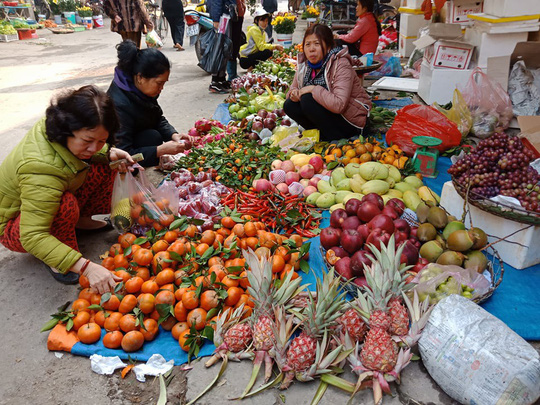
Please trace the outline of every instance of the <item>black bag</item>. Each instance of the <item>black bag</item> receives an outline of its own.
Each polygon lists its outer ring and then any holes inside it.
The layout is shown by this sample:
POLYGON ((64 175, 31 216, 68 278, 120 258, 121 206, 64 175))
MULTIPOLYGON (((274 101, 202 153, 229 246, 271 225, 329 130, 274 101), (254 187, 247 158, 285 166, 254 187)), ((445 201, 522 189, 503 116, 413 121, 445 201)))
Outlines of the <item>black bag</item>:
POLYGON ((277 11, 278 7, 277 0, 263 0, 262 2, 262 6, 265 11, 272 14, 273 13, 277 11))
POLYGON ((237 22, 238 20, 238 14, 237 5, 235 4, 229 4, 227 7, 228 13, 230 16, 230 21, 233 22, 237 22))
MULTIPOLYGON (((215 75, 225 72, 228 60, 232 58, 232 40, 224 34, 219 34, 214 30, 210 30, 213 34, 213 39, 210 41, 210 35, 204 34, 205 38, 204 39, 208 46, 205 46, 202 57, 198 65, 201 68, 208 73, 215 75)), ((201 47, 203 40, 201 36, 201 47)))

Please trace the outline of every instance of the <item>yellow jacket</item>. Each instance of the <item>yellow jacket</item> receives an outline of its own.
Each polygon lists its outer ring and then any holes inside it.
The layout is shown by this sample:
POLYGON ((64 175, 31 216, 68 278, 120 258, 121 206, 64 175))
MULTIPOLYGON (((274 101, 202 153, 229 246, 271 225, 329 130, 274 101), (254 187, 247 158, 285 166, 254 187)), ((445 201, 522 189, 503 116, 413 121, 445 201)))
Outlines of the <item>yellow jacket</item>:
POLYGON ((275 47, 271 44, 267 43, 268 40, 266 32, 262 30, 259 26, 254 24, 249 27, 247 31, 246 38, 246 44, 242 45, 239 52, 240 57, 247 57, 253 53, 260 51, 267 50, 271 50, 275 47))

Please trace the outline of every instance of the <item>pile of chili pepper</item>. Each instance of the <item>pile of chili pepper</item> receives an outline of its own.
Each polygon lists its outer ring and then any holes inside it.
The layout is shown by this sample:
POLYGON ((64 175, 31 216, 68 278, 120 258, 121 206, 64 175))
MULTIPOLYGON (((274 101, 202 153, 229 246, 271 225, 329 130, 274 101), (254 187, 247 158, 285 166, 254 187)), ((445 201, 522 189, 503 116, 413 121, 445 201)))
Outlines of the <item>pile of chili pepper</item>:
POLYGON ((322 215, 314 206, 307 203, 303 197, 283 194, 278 192, 269 192, 261 193, 237 191, 231 190, 231 193, 221 200, 222 205, 243 215, 250 215, 256 220, 263 222, 269 230, 275 233, 283 233, 289 235, 295 233, 308 238, 314 237, 320 233, 319 227, 322 215))

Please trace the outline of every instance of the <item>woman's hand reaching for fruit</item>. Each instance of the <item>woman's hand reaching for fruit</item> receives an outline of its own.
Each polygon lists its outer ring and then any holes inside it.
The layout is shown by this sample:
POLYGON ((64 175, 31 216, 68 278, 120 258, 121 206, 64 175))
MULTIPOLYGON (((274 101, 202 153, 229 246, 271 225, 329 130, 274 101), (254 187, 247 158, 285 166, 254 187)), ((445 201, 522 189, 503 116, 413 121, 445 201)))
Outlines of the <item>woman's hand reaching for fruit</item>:
POLYGON ((98 293, 101 294, 112 291, 116 285, 117 282, 122 281, 122 278, 115 275, 110 271, 102 266, 83 258, 82 258, 69 270, 80 274, 82 269, 82 275, 87 277, 91 288, 98 293))

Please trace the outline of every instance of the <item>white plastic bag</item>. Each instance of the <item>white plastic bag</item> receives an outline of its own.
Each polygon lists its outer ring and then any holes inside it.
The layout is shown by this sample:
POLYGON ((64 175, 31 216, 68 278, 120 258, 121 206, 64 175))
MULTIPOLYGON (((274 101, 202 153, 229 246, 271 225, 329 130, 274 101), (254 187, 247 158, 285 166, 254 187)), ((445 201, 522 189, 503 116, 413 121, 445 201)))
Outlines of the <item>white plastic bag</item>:
POLYGON ((463 404, 491 404, 520 405, 533 404, 540 396, 540 356, 536 350, 500 320, 473 302, 458 295, 452 295, 439 302, 433 310, 419 341, 419 348, 423 363, 431 376, 448 395, 463 404))
POLYGON ((159 48, 163 47, 163 43, 161 39, 157 33, 156 34, 155 30, 151 30, 146 34, 146 38, 145 39, 146 43, 149 48, 153 47, 157 47, 159 48))

